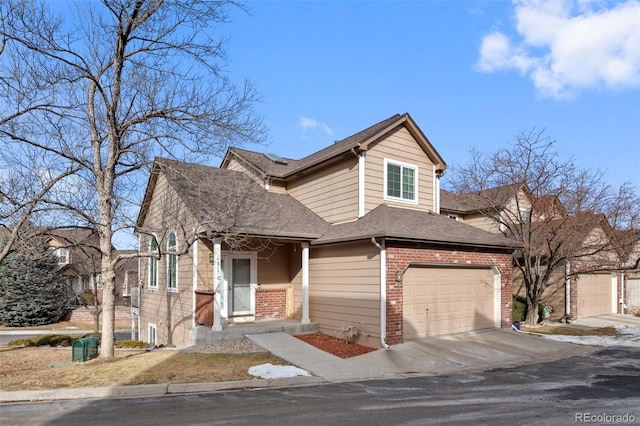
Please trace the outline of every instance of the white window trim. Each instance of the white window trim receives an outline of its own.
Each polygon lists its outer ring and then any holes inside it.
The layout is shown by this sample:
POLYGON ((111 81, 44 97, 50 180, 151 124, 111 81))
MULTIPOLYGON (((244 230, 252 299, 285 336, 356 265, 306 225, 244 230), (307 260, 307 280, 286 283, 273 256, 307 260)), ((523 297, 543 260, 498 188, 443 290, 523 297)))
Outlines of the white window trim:
MULTIPOLYGON (((147 280, 149 290, 158 290, 158 278, 159 266, 158 259, 150 255, 148 263, 148 274, 147 280), (155 284, 152 284, 151 275, 152 265, 155 259, 156 270, 155 275, 156 277, 155 284)), ((151 241, 155 238, 159 253, 159 249, 157 237, 154 234, 149 242, 148 249, 151 253, 151 241)))
POLYGON ((70 262, 70 250, 67 248, 63 247, 59 247, 54 250, 54 253, 58 260, 58 264, 61 265, 68 265, 70 262), (59 254, 64 252, 65 254, 65 259, 64 261, 60 261, 61 256, 59 254))
MULTIPOLYGON (((383 167, 384 167, 383 173, 384 177, 384 189, 383 187, 384 195, 384 200, 414 205, 418 205, 419 183, 419 169, 417 165, 395 160, 385 158, 383 167), (402 168, 410 168, 414 170, 414 187, 415 199, 411 200, 399 197, 395 197, 389 196, 387 191, 388 187, 388 165, 390 164, 398 166, 402 168)), ((401 174, 401 181, 402 179, 402 172, 401 174)), ((402 187, 401 192, 402 194, 402 187)))
POLYGON ((169 232, 167 242, 166 270, 166 282, 167 292, 176 293, 178 292, 178 259, 177 253, 178 243, 177 233, 173 230, 169 232), (175 274, 175 287, 169 287, 170 279, 169 281, 170 267, 170 261, 173 256, 175 256, 176 263, 175 274), (175 237, 176 246, 172 249, 169 248, 170 236, 172 233, 175 237))
POLYGON ((147 343, 152 344, 157 346, 157 328, 155 324, 153 323, 148 323, 148 328, 147 343), (152 341, 151 337, 152 333, 151 332, 153 329, 153 335, 154 339, 152 341))

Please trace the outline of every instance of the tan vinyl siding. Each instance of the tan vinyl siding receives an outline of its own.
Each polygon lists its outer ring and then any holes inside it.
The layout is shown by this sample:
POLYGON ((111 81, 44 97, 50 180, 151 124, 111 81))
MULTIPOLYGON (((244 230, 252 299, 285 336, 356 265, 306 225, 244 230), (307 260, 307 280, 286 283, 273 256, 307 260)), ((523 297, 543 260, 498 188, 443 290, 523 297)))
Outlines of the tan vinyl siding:
POLYGON ((489 232, 496 233, 501 233, 499 227, 499 223, 492 219, 481 213, 475 213, 473 214, 466 215, 463 217, 459 215, 459 220, 464 223, 489 232))
POLYGON ((255 169, 251 168, 244 163, 239 161, 233 156, 229 161, 229 162, 225 168, 231 170, 241 172, 249 176, 255 181, 261 185, 264 185, 264 182, 259 173, 255 169))
POLYGON ((318 323, 322 332, 339 337, 345 337, 343 331, 346 326, 355 326, 359 333, 358 341, 372 345, 380 335, 380 301, 379 250, 370 243, 352 244, 318 248, 312 246, 310 260, 310 317, 312 322, 318 323))
POLYGON ((389 205, 429 211, 433 210, 434 196, 434 171, 432 162, 420 146, 406 129, 402 127, 374 144, 366 153, 365 190, 365 214, 384 202, 389 205), (384 200, 384 180, 385 176, 384 163, 384 158, 416 166, 418 170, 418 205, 384 200))
MULTIPOLYGON (((182 233, 182 230, 193 229, 191 221, 172 188, 168 184, 161 174, 158 179, 145 221, 141 228, 147 231, 154 231, 163 255, 158 262, 157 289, 150 289, 148 285, 148 258, 143 258, 141 262, 140 278, 144 284, 141 293, 141 339, 147 341, 148 323, 154 323, 157 328, 157 344, 172 344, 178 347, 185 347, 190 344, 189 338, 192 321, 193 291, 193 262, 191 252, 180 254, 177 260, 177 292, 167 292, 167 264, 166 249, 169 232, 173 229, 177 235, 178 250, 183 251, 185 238, 192 237, 182 233)), ((140 248, 142 253, 147 253, 150 239, 149 235, 143 234, 140 248)))
POLYGON ((288 193, 329 223, 338 223, 356 219, 358 212, 358 159, 350 153, 349 157, 315 172, 311 172, 288 182, 288 193))
MULTIPOLYGON (((285 244, 270 246, 259 252, 257 262, 257 283, 262 286, 279 285, 286 285, 290 284, 290 266, 289 251, 292 244, 285 244)), ((297 253, 300 257, 301 250, 297 249, 297 253)))

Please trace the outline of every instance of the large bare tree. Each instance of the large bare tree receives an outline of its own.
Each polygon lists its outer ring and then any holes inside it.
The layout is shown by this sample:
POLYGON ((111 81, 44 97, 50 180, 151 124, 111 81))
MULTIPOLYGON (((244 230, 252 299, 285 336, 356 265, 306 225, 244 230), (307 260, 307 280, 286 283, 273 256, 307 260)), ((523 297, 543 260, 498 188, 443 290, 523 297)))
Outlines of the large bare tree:
POLYGON ((635 187, 627 182, 617 189, 607 184, 602 171, 578 169, 572 159, 561 159, 555 149, 555 142, 544 135, 544 131, 531 131, 518 134, 513 145, 491 154, 473 151, 468 165, 453 168, 449 186, 467 205, 476 206, 506 236, 520 242, 522 248, 514 253, 514 265, 521 275, 525 286, 528 312, 526 321, 531 324, 537 323, 538 306, 545 290, 554 278, 565 276, 567 261, 580 265, 571 273, 585 273, 634 267, 621 264, 620 260, 637 241, 638 233, 626 233, 636 236, 635 240, 616 238, 617 231, 640 228, 640 198, 635 187), (596 234, 599 238, 586 238, 596 234))
POLYGON ((263 140, 266 131, 260 118, 253 114, 251 107, 259 99, 249 83, 235 85, 227 72, 223 38, 216 34, 219 25, 227 21, 230 8, 244 7, 232 1, 154 0, 108 0, 59 4, 28 0, 8 0, 0 5, 0 141, 4 158, 1 171, 3 178, 23 176, 42 180, 35 193, 3 196, 3 202, 16 200, 4 222, 20 225, 20 218, 29 217, 28 209, 40 212, 39 222, 54 222, 95 228, 99 234, 104 288, 101 357, 113 356, 114 311, 115 301, 114 269, 121 257, 112 253, 112 240, 115 232, 132 226, 153 156, 194 160, 221 154, 227 146, 263 140))

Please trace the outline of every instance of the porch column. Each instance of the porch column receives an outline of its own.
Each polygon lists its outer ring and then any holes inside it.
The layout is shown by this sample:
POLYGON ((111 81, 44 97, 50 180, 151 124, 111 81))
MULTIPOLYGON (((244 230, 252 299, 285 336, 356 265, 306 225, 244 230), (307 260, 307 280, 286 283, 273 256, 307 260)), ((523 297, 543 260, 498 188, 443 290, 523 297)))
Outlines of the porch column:
POLYGON ((213 322, 212 330, 217 331, 221 331, 222 329, 221 319, 222 293, 221 275, 220 271, 221 259, 221 239, 216 238, 212 240, 213 244, 213 287, 214 291, 213 322))
POLYGON ((300 245, 302 245, 302 321, 300 321, 304 324, 310 323, 309 312, 309 249, 310 245, 308 242, 304 242, 300 245))

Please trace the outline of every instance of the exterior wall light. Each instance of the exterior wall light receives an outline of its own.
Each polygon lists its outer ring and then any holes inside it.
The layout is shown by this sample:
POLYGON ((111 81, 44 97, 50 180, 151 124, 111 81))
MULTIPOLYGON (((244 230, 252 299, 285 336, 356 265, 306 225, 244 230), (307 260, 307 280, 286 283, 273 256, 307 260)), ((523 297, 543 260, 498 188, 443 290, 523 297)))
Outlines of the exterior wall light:
POLYGON ((398 269, 395 273, 395 281, 399 283, 401 283, 403 280, 403 275, 402 271, 398 269))

